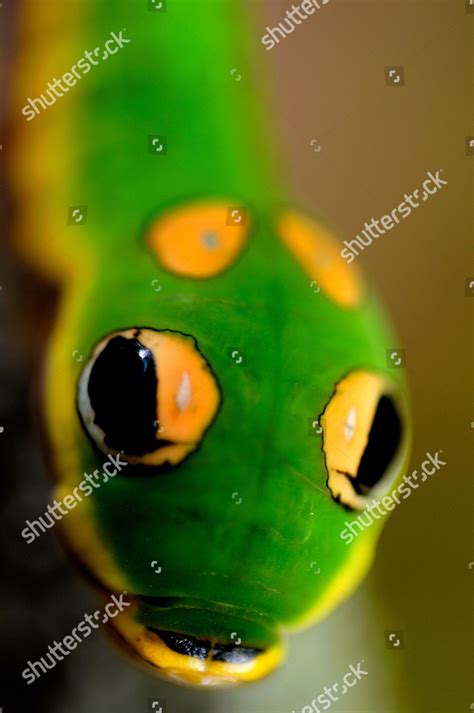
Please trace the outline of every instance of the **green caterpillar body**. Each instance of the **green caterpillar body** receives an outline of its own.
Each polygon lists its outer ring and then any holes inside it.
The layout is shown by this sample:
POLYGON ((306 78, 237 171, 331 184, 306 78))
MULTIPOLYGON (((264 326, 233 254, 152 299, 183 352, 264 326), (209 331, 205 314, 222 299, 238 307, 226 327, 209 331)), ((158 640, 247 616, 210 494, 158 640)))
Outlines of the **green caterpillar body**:
POLYGON ((19 223, 19 246, 26 257, 63 287, 62 302, 47 354, 44 395, 45 420, 57 478, 55 499, 73 498, 60 524, 65 544, 105 594, 126 592, 132 605, 108 625, 127 650, 167 679, 199 686, 226 685, 259 679, 277 666, 283 655, 282 634, 323 616, 352 591, 369 567, 383 522, 375 524, 348 543, 346 525, 372 498, 384 495, 399 477, 407 457, 409 437, 405 384, 400 370, 388 367, 387 350, 394 342, 376 298, 354 267, 345 264, 327 226, 298 212, 273 158, 266 119, 252 73, 254 56, 247 17, 237 0, 168 3, 166 11, 118 0, 111 7, 90 0, 40 12, 25 1, 25 37, 29 37, 29 59, 19 67, 18 100, 43 96, 48 79, 69 66, 77 82, 52 106, 33 101, 24 113, 14 186, 27 207, 19 223), (104 49, 88 58, 78 61, 84 47, 104 49), (103 58, 110 38, 116 51, 103 58))

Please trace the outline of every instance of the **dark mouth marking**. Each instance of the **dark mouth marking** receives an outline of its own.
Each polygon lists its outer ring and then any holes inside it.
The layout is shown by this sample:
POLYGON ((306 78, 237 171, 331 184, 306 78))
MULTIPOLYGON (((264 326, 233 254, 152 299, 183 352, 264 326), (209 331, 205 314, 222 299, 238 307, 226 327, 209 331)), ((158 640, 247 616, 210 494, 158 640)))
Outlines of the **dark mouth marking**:
POLYGON ((197 658, 201 660, 206 660, 210 652, 211 648, 210 642, 187 635, 160 630, 150 627, 146 627, 151 631, 159 636, 170 649, 180 654, 197 658))
POLYGON ((227 645, 221 644, 216 644, 213 646, 208 640, 201 640, 189 635, 156 629, 153 627, 147 627, 148 630, 158 635, 170 649, 180 654, 197 658, 205 661, 212 652, 211 660, 216 661, 243 664, 252 660, 258 655, 263 652, 263 649, 245 647, 232 644, 227 645))
POLYGON ((227 645, 215 644, 213 651, 212 660, 225 662, 242 664, 250 661, 263 652, 263 649, 244 647, 231 644, 227 645))

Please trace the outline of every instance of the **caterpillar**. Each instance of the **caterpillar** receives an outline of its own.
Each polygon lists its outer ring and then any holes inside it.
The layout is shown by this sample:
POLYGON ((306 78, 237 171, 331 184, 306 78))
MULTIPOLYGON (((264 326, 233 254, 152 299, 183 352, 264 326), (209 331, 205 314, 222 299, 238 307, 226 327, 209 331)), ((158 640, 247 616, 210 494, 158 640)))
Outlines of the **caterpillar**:
POLYGON ((125 592, 130 606, 107 624, 108 633, 137 661, 166 680, 197 687, 228 686, 259 680, 280 665, 286 653, 286 635, 325 616, 354 590, 369 568, 384 520, 353 536, 347 527, 374 498, 382 498, 398 481, 408 457, 410 429, 407 389, 402 373, 386 358, 393 336, 375 292, 356 265, 344 262, 334 230, 324 219, 298 206, 280 165, 258 66, 259 49, 253 17, 239 0, 159 2, 32 2, 22 2, 19 54, 12 107, 16 141, 9 163, 10 187, 17 203, 16 245, 20 255, 60 289, 60 302, 48 342, 42 379, 42 411, 55 481, 53 499, 67 508, 55 524, 65 546, 105 599, 125 592))

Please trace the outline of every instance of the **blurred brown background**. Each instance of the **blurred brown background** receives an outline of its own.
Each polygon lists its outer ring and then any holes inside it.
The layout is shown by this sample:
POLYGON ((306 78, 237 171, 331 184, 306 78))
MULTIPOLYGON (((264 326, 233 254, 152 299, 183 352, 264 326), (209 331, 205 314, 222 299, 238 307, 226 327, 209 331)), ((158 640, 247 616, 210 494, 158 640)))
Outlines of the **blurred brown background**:
MULTIPOLYGON (((85 612, 95 608, 95 598, 67 562, 50 532, 29 549, 19 538, 22 522, 47 504, 49 488, 36 437, 32 392, 33 374, 39 368, 41 340, 51 312, 52 295, 17 263, 5 245, 0 246, 0 427, 2 536, 0 609, 2 676, 0 707, 10 710, 80 713, 87 711, 144 712, 150 710, 150 700, 164 700, 164 713, 191 711, 238 713, 299 711, 323 689, 341 678, 349 665, 365 658, 371 674, 331 709, 340 713, 462 713, 473 709, 474 697, 471 680, 474 565, 472 518, 474 410, 473 406, 472 313, 474 298, 465 287, 474 278, 472 223, 474 156, 466 156, 466 137, 474 135, 472 44, 473 13, 467 13, 464 0, 404 1, 331 0, 268 53, 261 47, 262 59, 272 81, 274 114, 295 192, 307 206, 327 216, 346 240, 352 239, 369 219, 388 213, 409 193, 420 186, 426 172, 440 170, 449 184, 363 252, 358 261, 375 280, 398 331, 411 386, 415 435, 412 468, 418 467, 426 451, 442 451, 448 465, 395 510, 383 534, 373 572, 353 598, 318 627, 293 639, 288 664, 268 681, 238 692, 196 695, 155 682, 122 662, 98 633, 31 688, 23 686, 21 671, 27 659, 40 657, 50 642, 65 635, 85 612), (384 73, 387 66, 403 66, 405 86, 387 86, 384 73), (404 649, 386 649, 385 631, 403 631, 404 649)), ((268 25, 277 25, 291 3, 261 0, 256 28, 257 42, 268 25)), ((12 3, 4 0, 1 10, 4 68, 14 39, 12 3)))
MULTIPOLYGON (((472 223, 474 199, 472 172, 474 156, 466 156, 466 137, 474 135, 472 40, 474 14, 467 14, 464 1, 332 1, 266 55, 277 80, 277 101, 289 167, 300 194, 338 226, 342 236, 350 241, 361 229, 365 221, 391 211, 406 193, 418 187, 426 171, 442 169, 448 185, 362 253, 358 260, 375 279, 399 333, 399 346, 404 348, 412 395, 415 438, 412 467, 416 468, 427 450, 442 450, 448 464, 436 480, 428 483, 395 511, 385 531, 370 584, 387 609, 386 628, 405 630, 405 650, 396 653, 403 659, 400 683, 413 689, 412 710, 457 712, 472 709, 472 642, 474 570, 467 565, 474 560, 472 519, 474 411, 473 406, 473 296, 467 296, 466 281, 474 276, 472 223), (384 67, 403 66, 406 85, 399 87, 385 85, 384 67), (322 151, 315 152, 311 139, 317 138, 322 151)), ((278 18, 289 4, 271 2, 266 18, 278 18)), ((394 652, 382 651, 388 663, 394 652)))

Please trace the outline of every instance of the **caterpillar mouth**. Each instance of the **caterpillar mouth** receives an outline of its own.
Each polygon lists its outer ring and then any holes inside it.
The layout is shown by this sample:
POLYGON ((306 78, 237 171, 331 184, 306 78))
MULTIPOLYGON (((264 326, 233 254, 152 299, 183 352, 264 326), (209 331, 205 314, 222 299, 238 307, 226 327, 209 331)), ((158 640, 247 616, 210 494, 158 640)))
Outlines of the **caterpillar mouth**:
POLYGON ((205 661, 207 660, 241 664, 248 663, 264 652, 262 648, 247 647, 237 643, 227 644, 214 643, 210 640, 199 639, 193 636, 181 633, 157 629, 153 627, 147 627, 147 629, 157 635, 168 648, 182 655, 193 657, 205 661))
MULTIPOLYGON (((283 659, 284 651, 282 644, 278 639, 265 646, 256 646, 239 637, 237 632, 233 632, 226 638, 215 634, 199 635, 186 631, 184 621, 181 626, 173 625, 163 617, 166 624, 155 625, 150 623, 146 612, 141 608, 142 597, 136 599, 130 607, 108 623, 109 631, 126 652, 162 678, 177 684, 196 687, 227 687, 261 679, 277 667, 283 659)), ((167 611, 165 601, 153 599, 153 607, 157 612, 157 618, 161 608, 167 611)), ((207 624, 200 625, 205 629, 207 624)))

